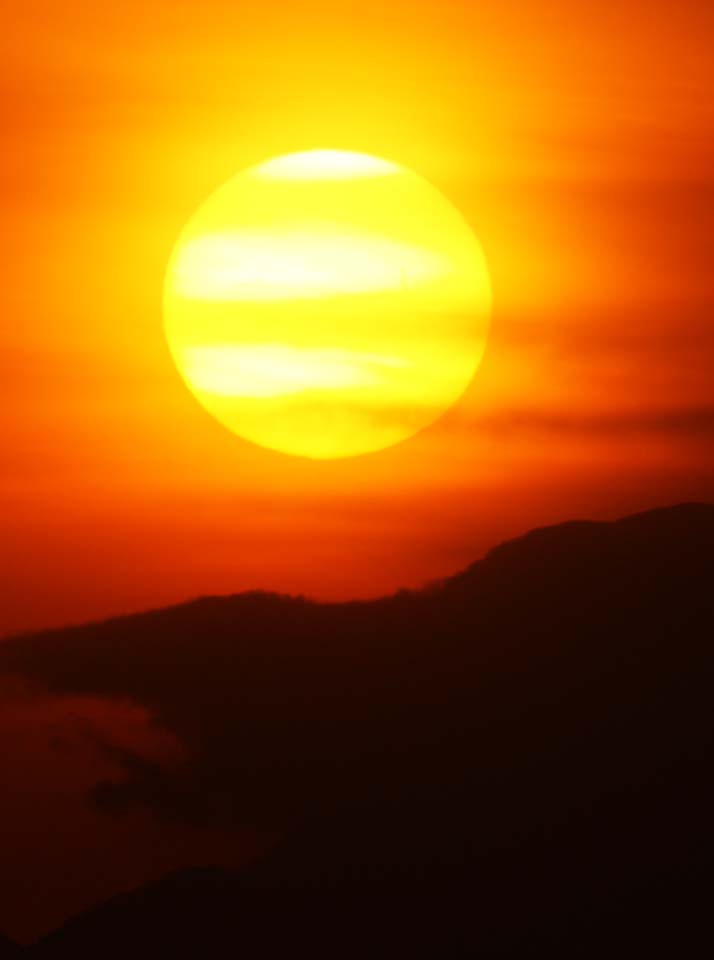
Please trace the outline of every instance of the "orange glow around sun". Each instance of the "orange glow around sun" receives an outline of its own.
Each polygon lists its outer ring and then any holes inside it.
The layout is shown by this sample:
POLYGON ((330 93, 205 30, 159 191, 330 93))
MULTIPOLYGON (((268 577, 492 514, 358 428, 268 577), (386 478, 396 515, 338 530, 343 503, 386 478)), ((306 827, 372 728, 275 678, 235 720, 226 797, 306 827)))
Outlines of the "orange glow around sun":
POLYGON ((665 503, 714 499, 713 413, 714 57, 714 3, 661 0, 479 0, 363 0, 357 7, 332 1, 125 0, 121 3, 36 1, 5 4, 0 42, 1 140, 0 455, 0 634, 167 605, 193 596, 265 589, 331 600, 371 597, 449 576, 507 538, 570 518, 609 519, 665 503))
POLYGON ((166 334, 177 366, 196 398, 220 421, 237 434, 260 445, 291 454, 320 459, 353 456, 390 446, 428 425, 455 402, 471 381, 484 351, 491 290, 484 258, 475 236, 457 210, 427 181, 401 166, 364 154, 334 150, 316 150, 276 158, 240 173, 212 195, 189 222, 178 240, 167 273, 165 293, 166 334))

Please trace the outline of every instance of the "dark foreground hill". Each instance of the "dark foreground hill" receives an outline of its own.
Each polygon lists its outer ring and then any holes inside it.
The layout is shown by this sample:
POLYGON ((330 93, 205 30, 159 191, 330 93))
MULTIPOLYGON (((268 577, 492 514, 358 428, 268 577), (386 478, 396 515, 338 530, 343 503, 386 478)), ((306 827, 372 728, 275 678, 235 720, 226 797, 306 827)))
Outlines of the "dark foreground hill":
POLYGON ((9 641, 0 648, 0 670, 14 671, 57 691, 128 697, 148 707, 186 745, 187 761, 167 771, 127 755, 125 781, 97 786, 92 800, 116 815, 135 804, 148 805, 157 816, 226 824, 254 824, 283 837, 264 857, 238 871, 187 870, 89 911, 33 947, 30 954, 48 958, 210 956, 281 957, 502 957, 705 956, 714 948, 710 917, 714 856, 714 589, 714 506, 682 505, 607 523, 573 523, 537 531, 499 547, 463 573, 429 590, 367 603, 324 605, 267 595, 212 598, 163 611, 9 641))

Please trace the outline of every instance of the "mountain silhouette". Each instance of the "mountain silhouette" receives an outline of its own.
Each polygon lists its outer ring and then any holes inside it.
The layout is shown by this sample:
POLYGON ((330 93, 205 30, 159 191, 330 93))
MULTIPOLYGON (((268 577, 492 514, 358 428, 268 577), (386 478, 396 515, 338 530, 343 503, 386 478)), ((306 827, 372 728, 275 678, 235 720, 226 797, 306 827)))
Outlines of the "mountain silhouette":
POLYGON ((114 816, 137 805, 150 808, 155 816, 223 826, 252 825, 280 837, 265 855, 236 870, 187 869, 89 910, 29 949, 40 957, 221 956, 229 951, 250 957, 545 956, 582 957, 707 954, 714 945, 709 918, 714 854, 713 703, 714 659, 714 505, 684 504, 605 523, 577 522, 541 529, 499 547, 461 573, 429 588, 372 601, 328 605, 265 593, 203 599, 169 609, 7 640, 0 648, 0 670, 19 674, 55 692, 127 698, 146 707, 186 748, 186 760, 168 769, 107 745, 126 770, 123 781, 96 784, 91 801, 114 816))

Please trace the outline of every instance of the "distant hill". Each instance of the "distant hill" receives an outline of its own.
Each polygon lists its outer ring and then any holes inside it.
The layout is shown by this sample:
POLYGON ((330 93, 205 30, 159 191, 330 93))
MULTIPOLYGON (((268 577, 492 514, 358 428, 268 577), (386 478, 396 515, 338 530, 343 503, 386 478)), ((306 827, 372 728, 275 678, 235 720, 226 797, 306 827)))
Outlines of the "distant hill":
POLYGON ((16 671, 56 691, 127 697, 146 706, 187 745, 189 761, 170 772, 127 760, 125 782, 97 785, 93 802, 116 813, 139 803, 161 817, 260 825, 284 836, 265 857, 237 871, 185 870, 77 916, 29 952, 44 958, 210 956, 281 957, 503 957, 704 956, 714 947, 709 917, 714 857, 714 648, 714 505, 685 504, 608 523, 579 522, 538 530, 499 547, 457 576, 430 588, 369 602, 330 605, 265 594, 206 599, 161 611, 9 640, 0 647, 0 670, 16 671))

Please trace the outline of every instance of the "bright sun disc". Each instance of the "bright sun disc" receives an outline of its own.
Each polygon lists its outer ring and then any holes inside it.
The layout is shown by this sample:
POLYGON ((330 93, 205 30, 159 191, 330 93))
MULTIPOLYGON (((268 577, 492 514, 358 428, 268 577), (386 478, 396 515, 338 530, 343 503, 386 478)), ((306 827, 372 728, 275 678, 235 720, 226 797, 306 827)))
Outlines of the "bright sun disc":
POLYGON ((477 239, 455 207, 427 181, 406 168, 372 156, 344 151, 318 150, 278 157, 239 173, 208 198, 179 235, 168 266, 165 285, 165 328, 172 355, 187 385, 204 407, 233 432, 260 445, 294 455, 323 459, 358 455, 394 445, 430 424, 458 400, 475 374, 485 346, 491 298, 487 268, 477 239))

